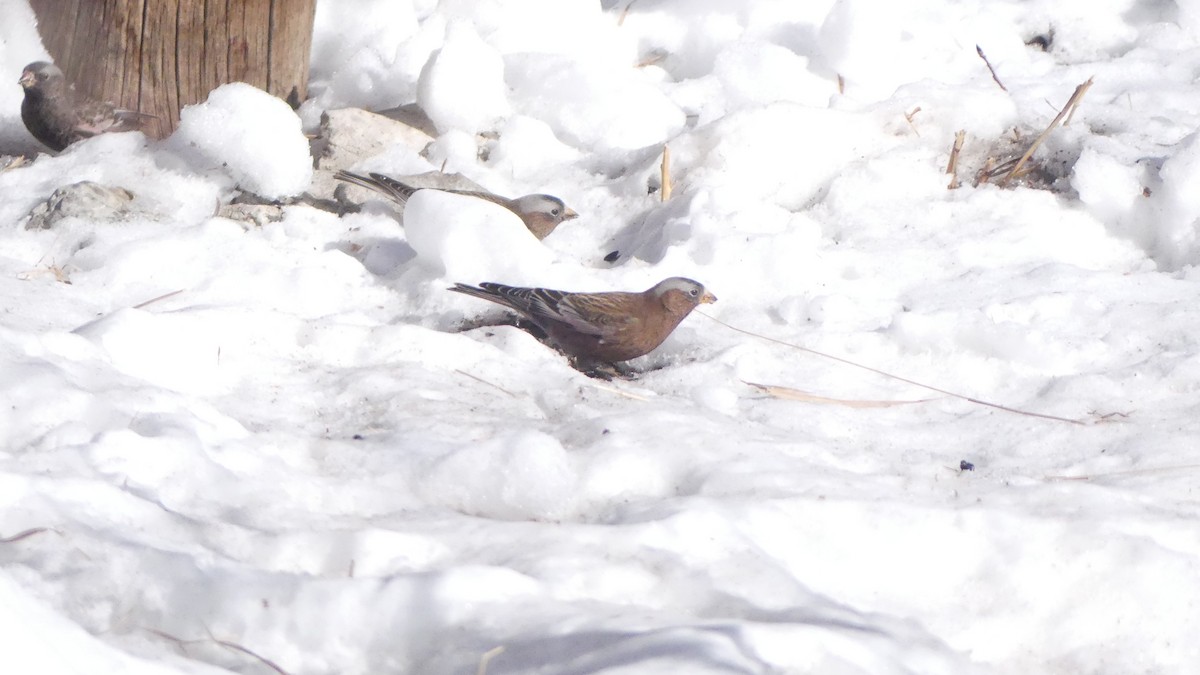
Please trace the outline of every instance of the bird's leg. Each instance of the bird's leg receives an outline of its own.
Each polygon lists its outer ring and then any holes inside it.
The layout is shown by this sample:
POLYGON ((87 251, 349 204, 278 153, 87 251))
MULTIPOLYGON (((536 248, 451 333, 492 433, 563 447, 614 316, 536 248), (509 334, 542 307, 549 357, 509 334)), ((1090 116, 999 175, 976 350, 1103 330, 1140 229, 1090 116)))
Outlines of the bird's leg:
POLYGON ((636 379, 638 372, 623 364, 579 357, 570 358, 571 366, 589 377, 606 381, 611 381, 615 379, 630 380, 636 379))

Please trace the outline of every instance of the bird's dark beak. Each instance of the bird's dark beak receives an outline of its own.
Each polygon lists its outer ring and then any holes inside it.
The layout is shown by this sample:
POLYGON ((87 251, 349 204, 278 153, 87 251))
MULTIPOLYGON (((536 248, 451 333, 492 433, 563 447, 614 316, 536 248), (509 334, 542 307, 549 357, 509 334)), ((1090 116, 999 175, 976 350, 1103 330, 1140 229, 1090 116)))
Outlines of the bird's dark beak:
POLYGON ((24 88, 28 88, 33 85, 36 79, 35 74, 31 71, 26 70, 22 74, 18 81, 18 83, 24 88))
POLYGON ((563 215, 563 219, 566 220, 577 218, 579 214, 570 208, 565 206, 565 210, 563 215))
POLYGON ((710 292, 706 291, 699 300, 699 304, 711 304, 717 302, 717 297, 710 292))

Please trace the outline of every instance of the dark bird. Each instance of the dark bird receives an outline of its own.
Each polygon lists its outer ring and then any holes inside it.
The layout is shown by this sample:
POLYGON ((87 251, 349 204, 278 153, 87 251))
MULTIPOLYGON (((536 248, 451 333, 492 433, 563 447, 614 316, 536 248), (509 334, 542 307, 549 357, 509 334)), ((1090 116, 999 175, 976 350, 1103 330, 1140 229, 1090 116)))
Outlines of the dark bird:
POLYGON ((138 130, 145 120, 154 116, 136 112, 116 109, 112 104, 81 97, 67 82, 61 70, 52 63, 38 61, 27 65, 18 81, 24 90, 24 99, 21 106, 21 117, 27 129, 39 141, 55 151, 61 151, 74 142, 100 134, 109 132, 138 130))
POLYGON ((614 363, 645 355, 660 345, 676 327, 697 305, 715 302, 717 298, 696 281, 680 277, 670 277, 643 292, 617 292, 577 293, 539 288, 512 287, 495 283, 483 283, 476 287, 459 283, 448 289, 504 305, 518 312, 544 331, 563 352, 577 359, 614 363))
POLYGON ((532 194, 514 199, 510 199, 485 191, 473 191, 444 188, 424 188, 411 186, 396 179, 379 173, 371 173, 366 176, 339 169, 334 178, 366 188, 382 194, 402 205, 419 189, 437 189, 451 193, 476 197, 495 203, 508 209, 517 215, 536 238, 542 240, 552 232, 564 221, 578 217, 577 213, 571 209, 559 198, 544 194, 532 194))

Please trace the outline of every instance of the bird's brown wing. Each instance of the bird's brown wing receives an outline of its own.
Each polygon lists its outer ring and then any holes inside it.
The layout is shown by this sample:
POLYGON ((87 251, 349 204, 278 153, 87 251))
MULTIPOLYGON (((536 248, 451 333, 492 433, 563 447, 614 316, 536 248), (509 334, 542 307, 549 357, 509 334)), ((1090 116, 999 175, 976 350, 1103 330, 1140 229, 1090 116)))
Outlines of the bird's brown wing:
POLYGON ((74 131, 78 136, 86 138, 112 131, 129 131, 139 128, 142 118, 149 118, 154 116, 128 111, 115 109, 112 104, 92 100, 88 100, 77 103, 74 112, 74 131))
POLYGON ((591 294, 566 294, 561 298, 556 307, 558 318, 581 332, 596 336, 602 340, 609 340, 637 324, 640 320, 636 310, 641 294, 610 292, 591 294))

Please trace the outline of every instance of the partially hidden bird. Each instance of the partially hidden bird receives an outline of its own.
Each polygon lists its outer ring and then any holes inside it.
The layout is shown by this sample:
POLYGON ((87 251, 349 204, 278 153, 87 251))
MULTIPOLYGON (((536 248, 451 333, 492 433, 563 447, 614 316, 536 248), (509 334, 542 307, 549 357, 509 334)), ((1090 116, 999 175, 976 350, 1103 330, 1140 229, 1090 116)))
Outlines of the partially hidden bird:
POLYGON ((25 89, 21 109, 21 117, 27 129, 39 141, 56 152, 61 151, 74 142, 103 133, 138 130, 147 119, 154 119, 154 115, 119 109, 110 103, 95 100, 80 96, 67 81, 62 71, 53 63, 38 61, 26 66, 17 82, 25 89))
POLYGON ((582 293, 538 288, 516 287, 486 282, 475 286, 459 283, 448 289, 500 304, 514 310, 542 329, 559 349, 575 359, 612 363, 629 360, 645 355, 659 346, 688 314, 699 305, 715 302, 717 298, 697 281, 682 277, 670 277, 643 292, 608 292, 582 293))
POLYGON ((339 169, 334 178, 375 191, 402 205, 419 189, 436 189, 446 192, 480 198, 507 208, 519 217, 528 229, 538 240, 542 240, 557 228, 562 222, 576 218, 578 214, 557 197, 544 194, 532 194, 512 199, 506 198, 489 192, 452 189, 415 187, 381 173, 358 174, 339 169))

